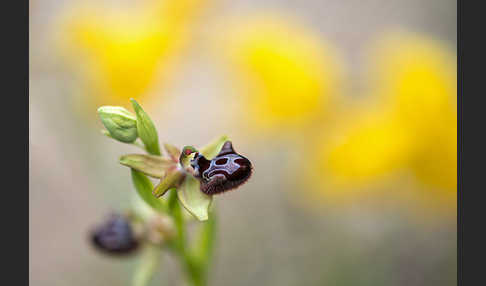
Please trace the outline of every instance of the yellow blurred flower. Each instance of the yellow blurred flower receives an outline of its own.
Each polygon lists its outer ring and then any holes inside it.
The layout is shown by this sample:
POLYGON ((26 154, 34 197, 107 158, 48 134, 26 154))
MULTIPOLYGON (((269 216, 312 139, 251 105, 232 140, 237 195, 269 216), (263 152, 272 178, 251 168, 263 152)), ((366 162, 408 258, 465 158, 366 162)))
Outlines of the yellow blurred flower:
POLYGON ((310 123, 324 114, 332 96, 336 94, 340 68, 336 59, 336 53, 327 43, 323 42, 318 34, 288 19, 267 13, 262 16, 258 15, 229 25, 228 33, 225 40, 225 51, 231 65, 239 79, 240 94, 244 103, 245 120, 249 120, 251 124, 261 130, 283 132, 291 131, 292 128, 300 128, 310 123))
POLYGON ((355 107, 343 113, 339 116, 346 119, 339 120, 331 135, 323 136, 315 146, 317 161, 308 170, 311 174, 311 183, 319 185, 321 193, 328 199, 353 199, 346 196, 362 198, 370 193, 361 189, 381 189, 377 186, 391 180, 396 186, 387 189, 391 193, 406 186, 406 192, 413 190, 426 193, 418 193, 414 198, 421 198, 425 204, 435 201, 447 202, 451 206, 455 204, 457 180, 457 166, 456 75, 455 56, 440 43, 421 36, 400 33, 386 37, 373 46, 371 59, 373 79, 371 92, 377 101, 371 108, 362 102, 358 102, 355 107), (414 187, 404 175, 410 172, 421 184, 414 187))
POLYGON ((83 70, 83 75, 87 77, 91 91, 91 99, 98 104, 125 105, 130 97, 137 98, 145 96, 158 84, 165 84, 174 71, 173 63, 182 48, 186 46, 190 30, 190 25, 194 22, 196 14, 207 4, 205 0, 169 0, 167 1, 151 1, 130 9, 118 10, 106 8, 101 8, 97 5, 79 7, 71 14, 67 14, 62 23, 63 29, 61 34, 60 43, 75 67, 83 70))
MULTIPOLYGON (((335 140, 331 146, 331 151, 323 157, 323 161, 327 161, 330 168, 337 179, 341 179, 344 184, 349 183, 367 183, 379 178, 385 173, 398 170, 406 164, 409 159, 409 155, 414 147, 414 139, 408 131, 397 126, 402 122, 392 114, 386 113, 379 111, 370 112, 357 122, 348 127, 347 132, 335 140)), ((345 130, 346 126, 341 126, 345 130)))

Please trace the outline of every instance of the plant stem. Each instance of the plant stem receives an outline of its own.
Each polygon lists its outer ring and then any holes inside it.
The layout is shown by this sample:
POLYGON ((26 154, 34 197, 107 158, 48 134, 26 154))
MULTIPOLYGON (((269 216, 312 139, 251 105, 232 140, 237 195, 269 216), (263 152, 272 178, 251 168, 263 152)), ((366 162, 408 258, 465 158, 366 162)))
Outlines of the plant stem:
POLYGON ((173 217, 177 233, 177 235, 170 245, 172 250, 178 255, 187 277, 186 277, 189 283, 195 286, 203 286, 207 285, 207 268, 212 245, 214 229, 214 220, 212 219, 200 227, 202 227, 199 239, 199 243, 196 244, 196 249, 192 253, 187 246, 186 231, 186 227, 180 203, 177 198, 176 189, 171 189, 169 196, 169 214, 173 217))
POLYGON ((139 265, 137 267, 135 273, 133 277, 133 286, 145 286, 149 283, 155 272, 160 264, 160 248, 156 246, 148 244, 143 251, 144 251, 140 259, 139 265))

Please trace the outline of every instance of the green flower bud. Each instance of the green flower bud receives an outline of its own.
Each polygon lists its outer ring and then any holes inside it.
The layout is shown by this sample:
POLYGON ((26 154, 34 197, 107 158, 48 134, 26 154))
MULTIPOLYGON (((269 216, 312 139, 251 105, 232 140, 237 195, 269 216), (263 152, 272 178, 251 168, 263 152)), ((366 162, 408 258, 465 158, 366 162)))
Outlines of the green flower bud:
POLYGON ((111 137, 119 141, 126 143, 131 143, 135 141, 138 137, 137 126, 137 121, 135 116, 123 107, 113 106, 103 106, 98 109, 98 113, 103 124, 109 133, 111 137))

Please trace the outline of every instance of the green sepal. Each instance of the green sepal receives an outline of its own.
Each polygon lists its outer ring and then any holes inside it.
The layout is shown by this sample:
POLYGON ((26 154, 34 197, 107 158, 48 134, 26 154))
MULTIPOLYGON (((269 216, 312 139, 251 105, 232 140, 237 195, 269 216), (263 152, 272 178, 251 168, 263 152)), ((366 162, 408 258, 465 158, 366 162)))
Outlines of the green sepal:
POLYGON ((173 169, 177 167, 177 163, 168 159, 159 156, 142 154, 128 154, 120 157, 119 162, 124 165, 141 172, 148 176, 155 178, 161 178, 165 176, 169 170, 173 169))
POLYGON ((206 145, 200 148, 199 147, 199 152, 206 157, 206 159, 210 160, 216 156, 221 150, 225 142, 229 140, 228 136, 224 135, 215 139, 206 145))
POLYGON ((181 203, 185 209, 200 221, 204 221, 208 219, 209 208, 211 204, 212 200, 212 196, 207 195, 203 193, 200 189, 200 184, 198 180, 192 176, 186 176, 186 177, 177 191, 178 198, 181 203))
POLYGON ((137 127, 138 135, 144 144, 147 152, 153 155, 161 155, 157 131, 153 122, 146 112, 142 108, 134 99, 130 99, 132 103, 133 109, 135 110, 137 121, 137 127))

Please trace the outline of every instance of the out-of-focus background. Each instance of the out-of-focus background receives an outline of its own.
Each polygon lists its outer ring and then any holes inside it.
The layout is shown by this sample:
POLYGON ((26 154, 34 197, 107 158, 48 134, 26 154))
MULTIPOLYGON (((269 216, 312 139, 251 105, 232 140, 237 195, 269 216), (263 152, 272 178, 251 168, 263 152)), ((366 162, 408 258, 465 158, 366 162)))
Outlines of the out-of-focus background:
MULTIPOLYGON (((86 232, 112 210, 129 208, 135 196, 127 168, 116 163, 120 155, 139 151, 135 147, 110 140, 100 133, 101 126, 96 111, 99 105, 129 105, 129 98, 136 98, 155 121, 162 142, 200 146, 223 133, 231 137, 236 151, 251 159, 255 168, 253 178, 238 190, 215 197, 219 217, 215 259, 210 276, 210 285, 434 285, 443 286, 456 284, 456 0, 320 1, 129 0, 119 1, 30 0, 30 283, 37 286, 74 285, 128 285, 135 258, 115 259, 97 254, 88 243, 86 232)), ((178 285, 181 277, 177 266, 168 255, 151 285, 178 285)))

